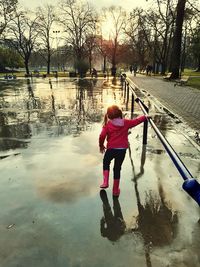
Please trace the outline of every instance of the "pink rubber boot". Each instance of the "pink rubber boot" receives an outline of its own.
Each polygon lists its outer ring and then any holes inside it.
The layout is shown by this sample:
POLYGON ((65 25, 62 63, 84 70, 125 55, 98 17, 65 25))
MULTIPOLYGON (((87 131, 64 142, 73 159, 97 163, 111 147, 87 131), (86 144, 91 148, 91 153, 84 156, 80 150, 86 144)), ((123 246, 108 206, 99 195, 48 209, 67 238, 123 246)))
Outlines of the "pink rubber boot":
POLYGON ((100 188, 108 188, 109 186, 109 170, 104 170, 103 173, 103 182, 100 186, 100 188))
POLYGON ((114 179, 113 186, 113 196, 119 196, 120 195, 120 191, 119 187, 120 179, 114 179))

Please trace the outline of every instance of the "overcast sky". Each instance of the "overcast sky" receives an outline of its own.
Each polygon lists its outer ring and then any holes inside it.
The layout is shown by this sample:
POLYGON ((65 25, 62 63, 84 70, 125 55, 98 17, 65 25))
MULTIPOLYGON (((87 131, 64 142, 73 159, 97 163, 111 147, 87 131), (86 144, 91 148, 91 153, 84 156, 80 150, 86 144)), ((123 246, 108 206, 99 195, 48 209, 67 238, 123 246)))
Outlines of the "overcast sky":
MULTIPOLYGON (((143 7, 147 5, 147 1, 145 0, 89 0, 88 2, 92 3, 92 5, 98 8, 107 7, 112 5, 121 6, 125 8, 126 10, 130 10, 135 7, 140 6, 138 7, 143 7)), ((58 2, 55 0, 34 0, 30 1, 24 0, 19 0, 19 3, 23 6, 27 8, 31 9, 36 7, 47 3, 50 4, 54 5, 58 2)))

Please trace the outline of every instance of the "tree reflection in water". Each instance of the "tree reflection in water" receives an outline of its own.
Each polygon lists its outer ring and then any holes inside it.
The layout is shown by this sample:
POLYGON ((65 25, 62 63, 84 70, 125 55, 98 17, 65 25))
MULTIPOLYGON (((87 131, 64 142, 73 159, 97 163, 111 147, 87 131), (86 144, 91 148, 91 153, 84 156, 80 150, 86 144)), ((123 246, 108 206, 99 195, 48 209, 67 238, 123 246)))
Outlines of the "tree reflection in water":
POLYGON ((85 80, 77 80, 73 82, 68 80, 59 81, 54 88, 54 81, 50 80, 41 82, 37 78, 37 81, 33 79, 26 79, 21 82, 20 87, 16 87, 14 83, 7 85, 7 87, 1 84, 1 88, 0 103, 1 112, 0 110, 0 150, 4 150, 20 148, 27 148, 29 142, 32 135, 40 134, 43 131, 47 137, 50 136, 71 135, 76 136, 80 135, 82 131, 88 130, 94 122, 100 122, 102 117, 101 105, 97 96, 102 95, 102 90, 98 90, 93 86, 97 86, 98 82, 97 79, 85 80), (47 86, 47 85, 49 85, 49 91, 47 86))
POLYGON ((118 198, 119 197, 113 197, 113 213, 109 203, 106 191, 105 190, 101 190, 100 192, 100 196, 103 203, 103 209, 104 215, 101 220, 100 223, 100 229, 102 237, 107 237, 110 241, 115 242, 120 239, 120 238, 125 232, 126 226, 121 210, 120 204, 118 198))
POLYGON ((151 191, 146 194, 145 203, 142 205, 140 195, 138 188, 138 179, 141 178, 144 173, 144 167, 146 156, 146 145, 143 145, 141 158, 140 173, 136 174, 131 154, 131 149, 129 145, 129 155, 132 167, 133 175, 133 180, 137 200, 138 214, 136 218, 136 225, 131 231, 135 233, 139 233, 142 237, 144 242, 145 255, 146 259, 146 266, 151 267, 150 249, 153 247, 159 246, 157 247, 168 245, 172 242, 176 235, 177 229, 178 218, 176 213, 171 210, 169 203, 165 200, 163 187, 160 182, 158 188, 159 196, 151 191))
POLYGON ((27 86, 29 97, 27 103, 27 109, 29 110, 36 109, 38 106, 38 104, 36 99, 34 95, 33 88, 33 80, 27 79, 27 86))
POLYGON ((96 91, 94 86, 96 86, 97 80, 95 79, 79 79, 76 84, 76 100, 73 107, 72 106, 73 112, 72 116, 73 128, 73 135, 76 136, 80 135, 81 132, 89 129, 94 122, 100 122, 102 118, 102 112, 99 107, 99 104, 95 97, 95 92, 97 93, 96 94, 100 93, 96 91))
POLYGON ((33 92, 32 85, 30 79, 27 79, 28 98, 24 106, 27 108, 28 118, 26 121, 24 114, 22 116, 17 107, 21 104, 20 108, 24 109, 22 105, 17 99, 19 93, 16 89, 14 85, 12 89, 14 93, 13 97, 15 101, 10 101, 10 95, 1 98, 1 104, 2 112, 0 112, 0 151, 5 151, 11 149, 23 148, 27 148, 30 141, 28 140, 31 136, 31 128, 29 123, 30 121, 30 114, 29 110, 35 108, 36 103, 33 92))

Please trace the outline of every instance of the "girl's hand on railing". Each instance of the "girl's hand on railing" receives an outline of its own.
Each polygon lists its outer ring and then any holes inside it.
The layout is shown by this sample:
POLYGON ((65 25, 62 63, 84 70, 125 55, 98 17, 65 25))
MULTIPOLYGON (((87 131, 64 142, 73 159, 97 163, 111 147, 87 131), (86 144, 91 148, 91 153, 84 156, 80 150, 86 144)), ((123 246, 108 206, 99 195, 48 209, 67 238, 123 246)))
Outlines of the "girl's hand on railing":
POLYGON ((149 115, 145 115, 147 119, 151 119, 153 118, 149 115))

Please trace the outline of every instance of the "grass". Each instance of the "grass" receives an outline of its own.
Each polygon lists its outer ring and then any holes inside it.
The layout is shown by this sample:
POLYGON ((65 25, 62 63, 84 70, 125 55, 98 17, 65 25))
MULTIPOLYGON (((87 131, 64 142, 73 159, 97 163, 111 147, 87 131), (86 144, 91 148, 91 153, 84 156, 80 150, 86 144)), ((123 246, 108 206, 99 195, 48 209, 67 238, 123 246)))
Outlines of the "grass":
POLYGON ((187 86, 189 86, 195 88, 200 89, 200 72, 196 72, 195 70, 189 69, 185 69, 184 72, 181 73, 181 76, 190 76, 189 81, 188 79, 187 86))
MULTIPOLYGON (((0 73, 0 77, 2 78, 6 75, 15 75, 17 77, 25 77, 25 72, 13 72, 11 73, 0 73)), ((46 75, 46 77, 55 77, 55 73, 51 72, 50 74, 46 74, 46 72, 44 71, 40 71, 42 72, 39 72, 40 77, 43 77, 41 76, 46 75)), ((58 77, 69 77, 69 72, 58 72, 58 77)), ((105 74, 101 72, 97 72, 98 77, 103 77, 104 75, 105 74)), ((87 71, 86 77, 91 77, 91 74, 88 72, 87 71)), ((33 77, 36 77, 37 74, 34 74, 33 72, 33 77)))
MULTIPOLYGON (((16 77, 25 77, 25 72, 14 72, 12 73, 0 73, 0 77, 4 77, 6 75, 16 75, 16 77)), ((60 72, 58 73, 59 77, 66 77, 68 76, 68 72, 60 72)), ((56 74, 51 72, 50 74, 45 77, 54 77, 55 75, 56 74)), ((44 73, 46 76, 46 74, 45 70, 44 72, 40 72, 39 74, 41 77, 44 73)), ((36 74, 33 73, 33 78, 36 74)))
POLYGON ((198 77, 190 77, 190 78, 187 83, 187 86, 193 87, 199 89, 200 89, 200 76, 198 77))
MULTIPOLYGON (((189 86, 195 88, 200 89, 200 72, 196 72, 195 70, 187 69, 185 69, 184 73, 183 71, 181 75, 184 76, 182 75, 186 76, 190 76, 189 81, 188 79, 187 86, 189 86)), ((158 74, 153 74, 153 76, 158 76, 156 77, 164 76, 160 74, 160 73, 158 74)))
POLYGON ((188 79, 187 86, 189 86, 195 88, 200 89, 200 72, 196 72, 195 70, 187 69, 186 68, 182 74, 182 76, 184 75, 186 76, 190 76, 189 81, 188 79))
POLYGON ((200 72, 196 72, 195 70, 187 69, 185 69, 183 73, 182 74, 182 75, 191 76, 199 76, 200 78, 200 72))
MULTIPOLYGON (((190 86, 195 88, 200 89, 200 72, 195 72, 195 70, 187 69, 185 69, 186 70, 182 73, 182 77, 183 75, 190 76, 190 78, 187 83, 187 86, 190 86)), ((69 72, 59 72, 58 75, 58 77, 69 77, 69 72)), ((14 72, 13 75, 16 75, 16 77, 24 77, 25 73, 26 72, 14 72)), ((55 73, 50 72, 52 73, 46 76, 47 77, 55 77, 55 73)), ((7 74, 5 73, 0 73, 0 77, 3 77, 7 74)), ((40 72, 40 76, 43 76, 41 75, 46 74, 45 70, 44 72, 40 72)), ((98 73, 98 77, 104 76, 103 75, 103 73, 98 73)), ((86 77, 91 75, 87 73, 86 77)), ((159 74, 155 76, 160 76, 160 74, 159 74)), ((12 74, 13 73, 6 73, 8 74, 12 74)))

